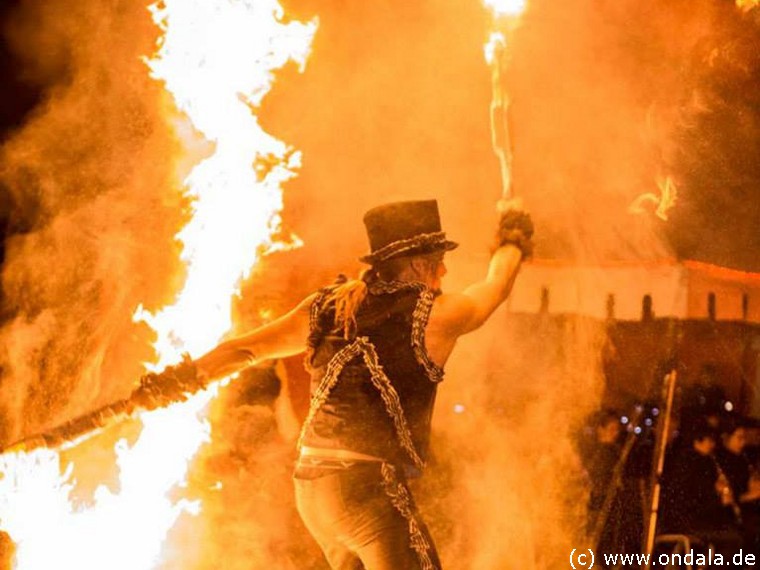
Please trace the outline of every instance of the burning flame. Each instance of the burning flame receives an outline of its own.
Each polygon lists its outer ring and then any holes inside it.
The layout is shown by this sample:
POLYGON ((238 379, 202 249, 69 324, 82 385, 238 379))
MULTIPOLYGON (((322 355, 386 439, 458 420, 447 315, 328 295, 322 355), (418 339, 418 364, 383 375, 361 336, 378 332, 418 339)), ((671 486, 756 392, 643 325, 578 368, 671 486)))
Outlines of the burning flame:
POLYGON ((759 5, 760 5, 760 0, 736 0, 737 7, 746 12, 751 10, 759 5))
POLYGON ((501 53, 506 49, 507 40, 505 34, 497 31, 491 32, 487 41, 484 47, 484 53, 486 61, 489 65, 493 65, 497 63, 501 53))
MULTIPOLYGON (((240 281, 255 263, 260 252, 275 245, 271 236, 279 229, 282 204, 281 184, 295 175, 301 155, 262 130, 254 113, 273 84, 275 70, 292 61, 304 66, 317 23, 283 22, 284 12, 275 0, 164 0, 149 9, 163 33, 156 54, 146 62, 153 77, 163 82, 196 129, 214 144, 214 154, 199 163, 186 180, 186 191, 192 200, 193 217, 178 236, 184 246, 182 255, 189 275, 176 303, 153 315, 139 307, 134 318, 147 321, 157 332, 156 349, 159 359, 155 369, 178 360, 182 351, 198 355, 215 346, 231 327, 230 303, 240 281)), ((117 492, 103 486, 96 490, 92 506, 73 505, 69 496, 76 483, 71 478, 71 468, 61 472, 58 452, 46 450, 0 456, 0 527, 10 535, 17 547, 15 568, 23 570, 48 570, 52 568, 147 570, 160 563, 162 543, 181 512, 200 509, 197 503, 170 500, 166 495, 185 481, 188 464, 202 443, 209 440, 210 430, 201 413, 215 392, 214 387, 172 407, 141 414, 142 432, 134 445, 118 442, 116 452, 120 478, 117 492)))
POLYGON ((646 209, 643 207, 645 203, 650 203, 655 205, 655 215, 664 221, 668 220, 668 211, 676 204, 677 198, 677 189, 674 182, 669 176, 664 179, 658 179, 657 184, 660 191, 660 196, 653 193, 645 193, 640 195, 633 201, 629 207, 629 213, 640 214, 645 213, 646 209))
POLYGON ((491 10, 494 15, 498 17, 503 16, 518 16, 524 12, 526 5, 526 0, 484 0, 485 5, 491 10))
POLYGON ((303 68, 316 24, 282 23, 283 12, 275 0, 240 0, 236 2, 199 0, 168 0, 151 8, 155 21, 165 31, 158 52, 148 63, 154 77, 163 80, 180 108, 206 138, 216 144, 215 153, 196 167, 187 180, 189 194, 194 200, 194 216, 178 236, 184 245, 182 257, 188 265, 188 280, 176 303, 153 316, 140 308, 135 316, 146 321, 159 333, 157 348, 162 357, 159 367, 175 359, 180 351, 198 354, 211 349, 231 327, 230 303, 240 281, 255 263, 262 247, 271 246, 271 235, 279 229, 282 204, 281 184, 292 177, 300 164, 300 153, 263 131, 251 109, 259 106, 274 81, 273 71, 292 60, 303 68), (250 165, 267 165, 257 172, 250 165))
POLYGON ((501 177, 502 195, 498 207, 503 210, 507 208, 508 201, 512 198, 512 143, 510 134, 509 115, 510 98, 503 81, 510 55, 508 37, 519 24, 520 16, 525 9, 525 0, 485 0, 485 6, 492 12, 494 28, 490 33, 484 48, 485 59, 491 70, 492 95, 490 113, 492 148, 499 162, 501 177))
POLYGON ((198 508, 199 504, 181 500, 174 505, 166 494, 184 478, 189 461, 202 443, 208 440, 208 424, 198 419, 197 410, 208 398, 196 398, 185 403, 142 415, 143 430, 138 441, 130 449, 123 441, 116 444, 117 463, 120 470, 119 488, 115 492, 102 485, 95 491, 93 507, 82 507, 71 503, 69 496, 76 482, 71 480, 71 467, 61 474, 59 453, 49 450, 0 456, 0 470, 4 475, 0 482, 0 510, 4 529, 16 543, 16 568, 37 570, 63 568, 135 570, 152 568, 159 559, 162 542, 182 511, 198 508))

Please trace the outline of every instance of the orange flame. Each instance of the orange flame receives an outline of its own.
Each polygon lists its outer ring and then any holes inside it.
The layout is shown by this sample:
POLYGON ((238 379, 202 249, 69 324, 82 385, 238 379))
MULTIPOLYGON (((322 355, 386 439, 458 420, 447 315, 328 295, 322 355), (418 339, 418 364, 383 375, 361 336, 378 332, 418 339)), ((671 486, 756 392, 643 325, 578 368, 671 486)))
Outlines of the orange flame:
POLYGON ((508 37, 519 24, 519 17, 526 8, 526 0, 485 0, 485 6, 490 9, 494 20, 493 25, 499 30, 492 30, 484 47, 485 60, 491 68, 492 80, 492 97, 490 109, 492 148, 499 162, 501 177, 502 195, 498 207, 503 210, 512 198, 512 146, 508 112, 510 104, 510 99, 503 82, 503 78, 510 54, 508 43, 508 37))
POLYGON ((517 16, 524 12, 526 5, 526 0, 484 0, 485 5, 492 11, 495 16, 517 16))
POLYGON ((263 131, 251 109, 257 108, 273 83, 273 70, 293 60, 303 68, 316 24, 281 23, 283 12, 276 0, 225 2, 210 2, 206 0, 173 0, 151 7, 155 20, 165 33, 157 53, 148 63, 154 77, 163 80, 182 111, 186 113, 197 129, 216 145, 215 153, 196 167, 187 179, 188 193, 194 200, 194 217, 177 237, 185 244, 182 256, 189 266, 188 280, 176 303, 154 316, 139 308, 135 317, 147 321, 158 333, 159 368, 177 358, 183 350, 197 355, 211 349, 231 327, 230 301, 241 279, 247 275, 263 247, 271 246, 271 235, 279 229, 282 204, 281 184, 292 177, 300 164, 300 153, 263 131), (274 160, 261 179, 251 165, 274 160))
MULTIPOLYGON (((262 251, 275 245, 271 236, 279 228, 282 205, 281 184, 295 175, 301 155, 262 130, 253 112, 274 84, 274 70, 293 60, 303 68, 317 23, 283 22, 283 10, 275 0, 163 0, 149 9, 163 33, 156 54, 146 62, 154 78, 164 81, 180 109, 215 147, 213 155, 198 164, 186 181, 186 192, 192 198, 193 217, 178 236, 184 246, 182 257, 187 264, 188 278, 174 305, 152 314, 139 307, 134 318, 147 321, 156 331, 157 368, 178 360, 183 351, 197 355, 212 348, 231 328, 230 299, 262 251), (257 176, 254 165, 266 161, 268 168, 257 176)), ((120 440, 116 448, 120 480, 117 493, 103 486, 96 491, 94 503, 85 507, 72 504, 70 494, 76 483, 71 478, 71 468, 61 472, 58 452, 46 450, 0 456, 0 525, 16 543, 16 569, 47 570, 54 568, 148 570, 161 562, 162 542, 182 511, 198 511, 201 505, 184 500, 170 500, 166 494, 184 483, 189 463, 202 443, 210 439, 210 429, 200 413, 216 392, 214 387, 179 404, 141 415, 142 431, 134 446, 120 440)))
POLYGON ((760 5, 760 0, 736 0, 737 7, 746 12, 751 10, 759 5, 760 5))
POLYGON ((198 504, 180 500, 174 504, 166 494, 184 479, 189 460, 209 435, 208 424, 199 420, 194 412, 204 397, 141 416, 144 428, 139 440, 130 448, 123 441, 116 445, 117 461, 120 471, 119 491, 113 492, 103 485, 95 491, 93 507, 84 508, 73 504, 68 496, 77 482, 71 480, 71 467, 61 474, 59 453, 51 450, 39 450, 30 454, 20 453, 0 457, 0 509, 4 529, 16 543, 16 568, 26 570, 48 570, 52 568, 74 568, 92 570, 107 568, 122 570, 148 569, 153 567, 159 557, 163 540, 181 512, 198 508, 198 504))

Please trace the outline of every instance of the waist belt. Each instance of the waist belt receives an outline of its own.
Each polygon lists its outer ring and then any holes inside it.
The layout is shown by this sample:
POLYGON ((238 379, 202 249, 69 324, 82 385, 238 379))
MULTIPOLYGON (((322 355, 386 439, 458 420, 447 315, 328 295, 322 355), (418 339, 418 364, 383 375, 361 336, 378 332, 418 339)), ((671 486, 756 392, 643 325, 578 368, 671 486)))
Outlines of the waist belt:
POLYGON ((384 462, 382 458, 366 454, 344 449, 336 449, 318 448, 303 446, 300 452, 300 457, 306 457, 337 461, 357 461, 384 462))
POLYGON ((383 460, 371 456, 345 450, 336 450, 318 449, 304 447, 296 462, 294 474, 294 478, 308 480, 318 478, 329 474, 347 470, 353 468, 369 466, 375 467, 379 470, 383 460))
POLYGON ((351 460, 344 460, 301 455, 296 462, 296 468, 316 468, 328 470, 339 470, 346 469, 360 463, 359 461, 351 460))

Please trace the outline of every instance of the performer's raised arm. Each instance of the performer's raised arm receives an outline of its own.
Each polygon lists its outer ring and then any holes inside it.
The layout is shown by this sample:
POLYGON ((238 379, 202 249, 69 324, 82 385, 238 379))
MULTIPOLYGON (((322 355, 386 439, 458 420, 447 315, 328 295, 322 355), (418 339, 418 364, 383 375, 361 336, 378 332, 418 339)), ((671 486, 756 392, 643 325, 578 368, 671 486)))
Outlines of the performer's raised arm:
POLYGON ((466 288, 463 292, 442 294, 436 299, 427 329, 427 347, 434 361, 440 365, 444 364, 458 337, 482 326, 501 303, 505 301, 511 290, 522 261, 532 254, 532 245, 533 225, 529 214, 517 209, 510 209, 502 214, 497 233, 495 246, 485 278, 466 288))

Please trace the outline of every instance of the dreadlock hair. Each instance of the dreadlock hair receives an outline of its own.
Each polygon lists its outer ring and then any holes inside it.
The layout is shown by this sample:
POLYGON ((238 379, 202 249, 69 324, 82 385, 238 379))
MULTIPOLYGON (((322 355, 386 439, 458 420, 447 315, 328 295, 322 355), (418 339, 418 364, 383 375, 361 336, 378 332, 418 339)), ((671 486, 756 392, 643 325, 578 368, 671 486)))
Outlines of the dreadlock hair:
POLYGON ((335 325, 342 327, 345 340, 350 339, 355 332, 356 326, 356 314, 359 307, 366 297, 369 285, 377 281, 390 281, 395 279, 409 266, 409 256, 401 256, 373 264, 370 268, 363 270, 357 279, 350 280, 343 278, 343 282, 336 286, 326 301, 334 303, 335 317, 335 325))

